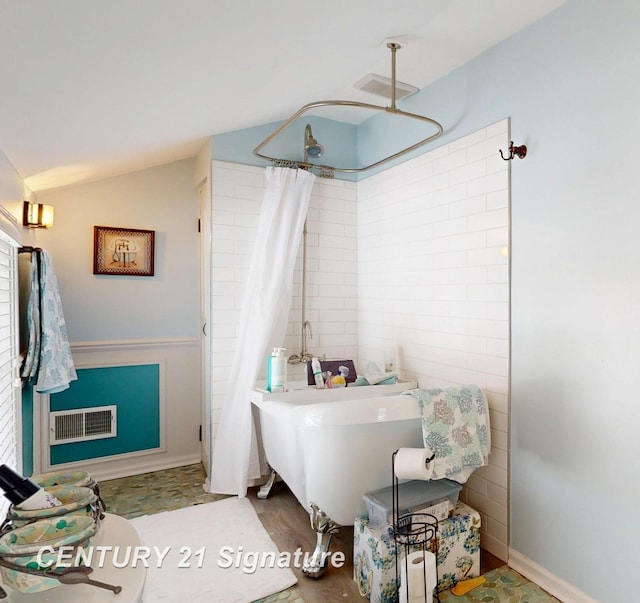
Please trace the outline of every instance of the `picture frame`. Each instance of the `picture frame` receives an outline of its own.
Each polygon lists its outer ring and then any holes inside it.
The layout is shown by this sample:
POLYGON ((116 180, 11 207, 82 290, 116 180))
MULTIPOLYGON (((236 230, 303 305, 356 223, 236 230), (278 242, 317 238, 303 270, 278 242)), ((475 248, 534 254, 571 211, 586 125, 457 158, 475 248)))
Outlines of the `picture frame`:
POLYGON ((101 275, 154 276, 154 247, 155 231, 118 227, 94 226, 93 274, 101 275))

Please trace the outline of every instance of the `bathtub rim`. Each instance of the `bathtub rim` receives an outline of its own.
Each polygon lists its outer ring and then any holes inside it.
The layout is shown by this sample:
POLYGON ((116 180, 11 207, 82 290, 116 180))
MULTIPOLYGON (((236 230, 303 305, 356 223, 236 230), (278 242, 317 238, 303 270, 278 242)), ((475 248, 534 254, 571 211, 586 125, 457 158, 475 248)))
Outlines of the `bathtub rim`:
POLYGON ((282 420, 297 428, 306 427, 312 428, 351 425, 359 425, 421 419, 422 417, 418 401, 407 391, 405 392, 358 399, 300 404, 275 400, 267 400, 253 401, 260 411, 271 415, 280 416, 282 420))

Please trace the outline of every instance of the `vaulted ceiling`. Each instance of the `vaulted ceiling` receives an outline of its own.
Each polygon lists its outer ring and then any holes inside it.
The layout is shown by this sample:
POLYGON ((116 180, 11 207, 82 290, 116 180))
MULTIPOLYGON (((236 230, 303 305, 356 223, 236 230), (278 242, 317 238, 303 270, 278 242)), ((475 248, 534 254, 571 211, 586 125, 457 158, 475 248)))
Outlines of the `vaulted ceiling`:
POLYGON ((0 0, 0 147, 33 190, 113 175, 195 155, 211 135, 285 119, 306 102, 338 98, 378 103, 385 101, 352 86, 369 72, 389 76, 390 61, 385 39, 402 35, 403 47, 398 54, 398 79, 422 88, 560 6, 564 0, 521 2, 510 0, 347 0, 302 3, 297 0, 185 0, 179 3, 172 0, 58 0, 51 2, 0 0))

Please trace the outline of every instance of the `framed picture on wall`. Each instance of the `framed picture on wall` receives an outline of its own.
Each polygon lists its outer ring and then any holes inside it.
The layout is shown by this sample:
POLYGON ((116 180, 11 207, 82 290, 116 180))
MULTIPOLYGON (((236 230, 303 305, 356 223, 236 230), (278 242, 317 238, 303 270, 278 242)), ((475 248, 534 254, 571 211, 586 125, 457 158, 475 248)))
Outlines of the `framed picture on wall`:
POLYGON ((147 276, 154 276, 154 231, 124 228, 100 226, 94 226, 94 245, 93 274, 116 275, 147 276))

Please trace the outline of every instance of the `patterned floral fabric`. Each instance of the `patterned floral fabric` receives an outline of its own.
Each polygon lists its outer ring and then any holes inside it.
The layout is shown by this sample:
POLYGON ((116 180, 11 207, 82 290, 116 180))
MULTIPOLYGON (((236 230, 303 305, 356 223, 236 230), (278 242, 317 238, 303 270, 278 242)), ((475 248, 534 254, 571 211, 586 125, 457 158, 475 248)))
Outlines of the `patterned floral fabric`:
POLYGON ((77 379, 66 328, 66 323, 64 318, 57 280, 49 254, 42 250, 41 255, 41 268, 40 283, 42 332, 41 337, 40 364, 37 382, 35 388, 39 393, 56 393, 69 388, 70 382, 77 379))
POLYGON ((406 392, 417 400, 421 409, 424 444, 435 453, 434 467, 432 479, 447 478, 464 484, 475 469, 487 464, 491 445, 488 402, 483 391, 474 385, 457 388, 416 389, 406 392))
MULTIPOLYGON (((439 522, 436 538, 430 541, 428 547, 436 556, 438 576, 438 591, 449 589, 462 579, 479 576, 480 567, 480 514, 459 501, 450 518, 439 522)), ((358 585, 360 592, 373 603, 397 603, 399 580, 396 576, 396 549, 391 526, 376 529, 369 526, 367 516, 356 518, 354 526, 354 579, 358 585)), ((398 550, 403 555, 405 546, 399 546, 398 550)), ((422 548, 418 546, 410 548, 410 552, 422 548)))

